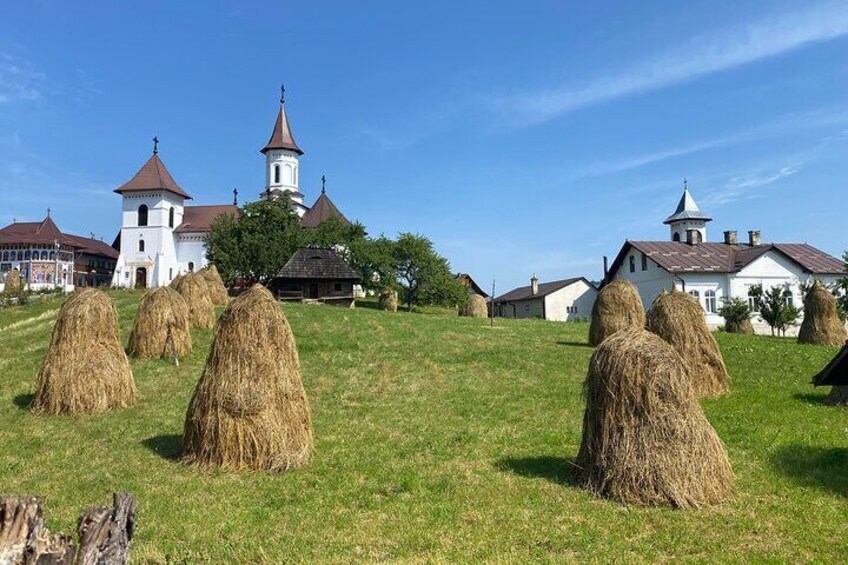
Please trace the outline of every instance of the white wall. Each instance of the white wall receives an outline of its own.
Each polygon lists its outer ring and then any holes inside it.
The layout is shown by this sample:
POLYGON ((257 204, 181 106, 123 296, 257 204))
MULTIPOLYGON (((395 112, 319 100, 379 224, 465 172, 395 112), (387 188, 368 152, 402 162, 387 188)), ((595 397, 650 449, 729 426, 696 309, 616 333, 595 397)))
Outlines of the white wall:
POLYGON ((641 252, 632 247, 618 271, 614 274, 614 278, 629 280, 636 285, 646 310, 650 307, 656 297, 664 290, 670 291, 675 283, 675 278, 667 271, 663 269, 648 256, 646 270, 642 270, 641 252), (631 273, 629 268, 631 255, 634 259, 635 271, 631 273))
POLYGON ((573 321, 579 319, 590 319, 593 306, 598 292, 595 288, 584 281, 580 280, 548 295, 545 298, 545 311, 546 319, 554 321, 573 321))
POLYGON ((543 318, 543 297, 531 299, 502 304, 501 315, 506 318, 543 318))

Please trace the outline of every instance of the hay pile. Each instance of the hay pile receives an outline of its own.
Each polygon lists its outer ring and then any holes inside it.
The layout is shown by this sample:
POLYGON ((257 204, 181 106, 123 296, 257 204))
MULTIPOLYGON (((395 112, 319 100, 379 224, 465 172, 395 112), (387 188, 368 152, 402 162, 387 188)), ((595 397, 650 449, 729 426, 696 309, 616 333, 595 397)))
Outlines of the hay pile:
POLYGON ((848 406, 848 386, 832 386, 831 390, 824 399, 823 404, 835 406, 848 406))
POLYGON ((667 343, 642 328, 634 326, 621 331, 603 342, 593 354, 584 387, 586 399, 582 440, 577 462, 581 477, 592 492, 629 504, 656 505, 667 504, 681 508, 698 507, 717 502, 727 497, 732 490, 733 476, 724 446, 702 412, 682 359, 667 343))
POLYGON ((23 277, 18 269, 14 269, 7 272, 5 280, 4 290, 4 294, 11 295, 20 292, 24 285, 24 281, 23 277))
POLYGON ((844 324, 839 316, 836 298, 820 282, 816 281, 804 301, 804 317, 798 333, 798 343, 841 347, 848 338, 844 324))
POLYGON ((180 274, 177 274, 172 280, 169 284, 168 286, 174 289, 178 289, 177 288, 184 275, 180 274))
POLYGON ((128 353, 131 357, 142 358, 163 358, 182 357, 192 350, 189 317, 189 309, 185 301, 177 291, 169 287, 160 287, 146 292, 139 303, 138 311, 132 331, 129 338, 128 353))
POLYGON ((119 341, 119 334, 117 313, 109 297, 101 291, 89 288, 72 293, 63 303, 53 329, 49 348, 37 378, 36 394, 30 409, 35 413, 62 414, 91 414, 102 413, 116 407, 123 407, 135 402, 136 392, 133 377, 126 355, 119 341))
POLYGON ((592 308, 592 317, 589 335, 589 345, 598 346, 607 338, 622 329, 632 326, 644 327, 645 321, 645 313, 642 301, 637 289, 629 280, 617 279, 602 287, 592 308))
POLYGON ((459 312, 460 316, 479 318, 488 318, 488 309, 486 301, 483 297, 477 294, 470 294, 467 301, 460 307, 459 312))
POLYGON ((210 299, 215 306, 225 305, 228 301, 228 292, 218 271, 214 264, 210 264, 208 267, 200 271, 200 272, 207 284, 209 292, 210 299))
POLYGON ((187 273, 180 280, 176 287, 176 289, 183 298, 188 306, 190 324, 192 328, 212 328, 215 323, 215 317, 214 306, 209 296, 208 287, 204 278, 198 273, 187 273))
POLYGON ((398 304, 397 294, 391 289, 388 288, 383 290, 379 296, 378 303, 379 309, 382 310, 392 312, 397 312, 398 304))
POLYGON ((699 398, 720 396, 729 392, 729 377, 719 348, 705 321, 704 312, 697 300, 686 293, 674 290, 670 293, 663 291, 656 299, 647 313, 647 329, 660 337, 671 345, 683 359, 692 376, 692 384, 699 398))
POLYGON ((305 465, 309 461, 313 448, 313 441, 310 408, 300 377, 298 355, 294 338, 286 319, 270 292, 260 285, 255 286, 232 301, 217 323, 213 344, 203 373, 197 385, 186 416, 182 454, 187 462, 203 466, 280 471, 305 465))
POLYGON ((738 322, 728 321, 725 325, 725 331, 729 333, 741 334, 746 335, 754 335, 755 331, 749 317, 738 322))

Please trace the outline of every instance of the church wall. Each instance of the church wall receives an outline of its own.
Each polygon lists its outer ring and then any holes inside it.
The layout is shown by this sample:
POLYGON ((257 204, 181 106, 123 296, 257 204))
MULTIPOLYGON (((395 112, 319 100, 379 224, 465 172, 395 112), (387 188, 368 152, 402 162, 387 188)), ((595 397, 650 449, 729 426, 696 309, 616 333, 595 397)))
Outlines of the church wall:
POLYGON ((205 267, 208 263, 206 256, 206 249, 205 234, 201 233, 183 233, 177 235, 177 241, 176 260, 178 271, 184 273, 189 271, 189 263, 194 263, 194 271, 197 271, 205 267))

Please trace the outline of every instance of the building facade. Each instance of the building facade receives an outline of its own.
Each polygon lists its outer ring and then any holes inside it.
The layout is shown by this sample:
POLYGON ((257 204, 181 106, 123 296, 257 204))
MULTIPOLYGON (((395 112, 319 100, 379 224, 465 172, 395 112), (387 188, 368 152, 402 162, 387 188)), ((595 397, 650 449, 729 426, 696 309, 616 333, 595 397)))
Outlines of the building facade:
MULTIPOLYGON (((724 320, 718 313, 724 300, 737 297, 747 300, 753 309, 756 302, 751 288, 761 285, 764 290, 774 287, 783 288, 787 302, 803 307, 800 285, 818 279, 829 285, 846 275, 842 261, 807 244, 797 243, 763 243, 759 230, 748 231, 746 241, 740 242, 736 231, 725 231, 721 242, 710 242, 707 238, 707 224, 712 218, 701 212, 686 186, 684 192, 676 211, 663 222, 670 227, 670 241, 626 241, 605 275, 605 282, 618 278, 630 280, 638 289, 645 307, 649 307, 658 294, 673 288, 687 292, 697 299, 704 310, 707 324, 714 329, 724 324, 724 320)), ((766 333, 771 330, 756 316, 751 320, 757 332, 766 333)))
POLYGON ((554 321, 577 321, 590 319, 592 310, 597 294, 597 289, 589 281, 582 277, 567 279, 540 284, 534 274, 530 285, 514 289, 494 299, 494 312, 496 316, 507 318, 537 318, 554 321))

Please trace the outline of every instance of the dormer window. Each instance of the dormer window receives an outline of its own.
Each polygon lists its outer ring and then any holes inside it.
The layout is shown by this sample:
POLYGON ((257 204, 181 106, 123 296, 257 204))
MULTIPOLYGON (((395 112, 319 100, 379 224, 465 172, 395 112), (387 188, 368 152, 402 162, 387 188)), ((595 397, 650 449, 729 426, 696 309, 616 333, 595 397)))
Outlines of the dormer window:
POLYGON ((138 226, 148 226, 148 205, 143 204, 138 207, 138 226))

